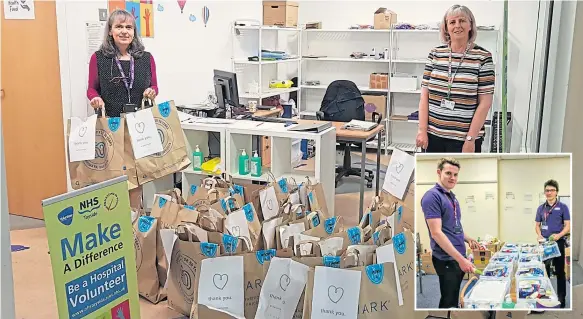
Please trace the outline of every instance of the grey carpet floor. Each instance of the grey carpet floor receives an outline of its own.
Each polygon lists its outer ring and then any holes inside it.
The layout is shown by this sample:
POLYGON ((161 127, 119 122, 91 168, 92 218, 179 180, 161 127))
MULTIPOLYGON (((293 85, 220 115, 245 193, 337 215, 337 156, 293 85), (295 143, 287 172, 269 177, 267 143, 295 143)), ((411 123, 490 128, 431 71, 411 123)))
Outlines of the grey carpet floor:
MULTIPOLYGON (((357 193, 360 191, 360 176, 352 176, 348 177, 343 177, 339 183, 336 189, 336 194, 357 193)), ((373 181, 373 188, 367 188, 365 183, 365 191, 374 191, 376 184, 376 179, 379 178, 379 188, 381 188, 384 181, 384 178, 387 167, 386 165, 380 165, 380 176, 376 177, 376 158, 373 160, 367 159, 365 164, 365 168, 372 170, 375 178, 373 181)), ((360 169, 361 161, 362 156, 353 154, 351 155, 352 163, 352 167, 355 168, 360 169)))
MULTIPOLYGON (((417 298, 416 303, 418 309, 433 309, 438 308, 440 298, 439 281, 437 275, 423 275, 421 281, 423 293, 420 292, 419 280, 417 280, 417 298)), ((583 284, 583 268, 576 262, 572 262, 572 280, 567 282, 567 289, 566 306, 569 307, 571 303, 570 296, 571 285, 575 286, 583 284)), ((556 278, 552 277, 551 281, 555 290, 557 289, 556 278)), ((468 281, 464 280, 461 286, 463 287, 468 281)))

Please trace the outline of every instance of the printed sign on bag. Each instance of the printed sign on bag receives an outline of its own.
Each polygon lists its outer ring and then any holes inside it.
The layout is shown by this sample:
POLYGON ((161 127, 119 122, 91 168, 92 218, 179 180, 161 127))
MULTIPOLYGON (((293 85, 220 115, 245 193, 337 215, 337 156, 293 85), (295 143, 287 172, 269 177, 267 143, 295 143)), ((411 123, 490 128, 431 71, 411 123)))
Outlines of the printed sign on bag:
POLYGON ((135 158, 138 159, 152 155, 163 151, 162 142, 151 109, 147 108, 136 112, 126 114, 127 125, 131 140, 135 158))
POLYGON ((243 256, 226 256, 202 260, 200 276, 200 281, 198 289, 198 303, 203 305, 222 310, 237 316, 244 316, 244 273, 243 256))
POLYGON ((98 147, 96 144, 96 130, 97 114, 91 116, 90 115, 86 121, 82 121, 80 118, 74 117, 70 119, 69 150, 68 148, 70 162, 84 161, 89 160, 94 160, 98 151, 98 147))
POLYGON ((382 189, 401 200, 403 200, 405 193, 415 166, 415 158, 407 153, 397 149, 395 149, 392 154, 386 174, 382 189))
POLYGON ((358 313, 358 303, 360 291, 361 272, 351 270, 334 268, 322 266, 315 267, 314 284, 311 319, 328 318, 356 318, 358 313))

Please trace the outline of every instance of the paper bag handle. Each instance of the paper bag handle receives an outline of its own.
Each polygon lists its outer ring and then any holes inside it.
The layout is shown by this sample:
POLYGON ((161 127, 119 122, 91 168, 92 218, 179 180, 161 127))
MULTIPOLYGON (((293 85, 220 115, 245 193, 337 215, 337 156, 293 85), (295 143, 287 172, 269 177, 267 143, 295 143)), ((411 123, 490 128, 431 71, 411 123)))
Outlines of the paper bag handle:
POLYGON ((203 214, 201 214, 200 216, 199 214, 199 219, 204 219, 208 221, 213 227, 213 231, 219 231, 217 226, 215 222, 208 216, 203 214))
POLYGON ((100 110, 101 116, 102 118, 106 118, 106 114, 105 107, 101 107, 100 110))
POLYGON ((142 110, 146 108, 146 102, 149 102, 150 106, 154 106, 154 100, 153 100, 149 98, 145 97, 142 99, 141 108, 142 110))

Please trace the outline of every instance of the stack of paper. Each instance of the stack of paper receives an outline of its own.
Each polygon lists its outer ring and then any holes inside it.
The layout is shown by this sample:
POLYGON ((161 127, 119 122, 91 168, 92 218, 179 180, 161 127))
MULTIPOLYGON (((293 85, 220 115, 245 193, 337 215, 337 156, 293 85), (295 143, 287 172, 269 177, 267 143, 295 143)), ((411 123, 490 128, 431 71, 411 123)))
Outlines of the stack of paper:
POLYGON ((374 122, 370 122, 357 120, 351 120, 351 121, 345 124, 344 124, 343 128, 348 130, 352 130, 369 131, 375 128, 378 124, 374 122))

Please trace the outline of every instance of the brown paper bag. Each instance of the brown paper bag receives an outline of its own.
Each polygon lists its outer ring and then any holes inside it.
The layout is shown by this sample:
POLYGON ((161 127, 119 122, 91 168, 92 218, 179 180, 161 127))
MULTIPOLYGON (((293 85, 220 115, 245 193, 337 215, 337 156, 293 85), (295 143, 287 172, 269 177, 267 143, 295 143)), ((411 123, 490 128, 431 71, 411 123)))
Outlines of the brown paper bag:
POLYGON ((184 315, 190 315, 193 303, 197 303, 197 290, 199 279, 200 266, 203 259, 217 257, 219 254, 219 248, 217 244, 196 242, 196 238, 193 231, 189 230, 189 225, 180 225, 177 230, 178 238, 175 242, 171 258, 168 288, 168 306, 178 312, 184 315))
POLYGON ((403 316, 408 312, 412 313, 412 309, 403 309, 405 306, 399 306, 396 288, 395 267, 394 263, 384 263, 382 264, 375 264, 364 267, 353 268, 353 270, 361 272, 361 280, 358 313, 358 319, 383 319, 393 315, 396 318, 411 318, 403 316), (400 313, 400 315, 395 314, 400 313))
POLYGON ((123 158, 125 170, 125 174, 128 178, 128 186, 129 190, 137 188, 140 185, 138 181, 135 159, 130 136, 129 131, 127 128, 127 121, 124 120, 124 149, 123 158))
POLYGON ((262 250, 252 253, 244 254, 244 259, 245 293, 245 318, 254 318, 257 311, 259 301, 259 297, 262 285, 266 275, 266 271, 264 271, 264 264, 269 261, 274 257, 286 257, 286 251, 276 251, 274 248, 269 250, 262 250))
POLYGON ((137 220, 133 227, 134 235, 134 243, 137 269, 138 283, 138 288, 139 294, 148 300, 153 303, 157 303, 165 297, 161 293, 161 286, 158 278, 156 249, 158 237, 157 234, 157 219, 147 216, 140 216, 137 220))
POLYGON ((324 191, 323 192, 323 187, 321 183, 312 184, 310 180, 308 179, 306 187, 307 187, 307 192, 308 200, 310 207, 310 211, 319 211, 323 214, 323 218, 326 219, 333 216, 328 212, 327 204, 324 191))
POLYGON ((343 216, 335 216, 324 220, 324 221, 319 223, 316 227, 310 229, 303 232, 303 234, 323 238, 339 233, 340 231, 344 231, 343 216))
POLYGON ((237 194, 233 195, 222 198, 220 198, 210 206, 221 213, 227 215, 231 212, 241 209, 245 203, 244 202, 243 197, 237 194))
MULTIPOLYGON (((153 103, 152 112, 162 143, 163 151, 146 157, 135 160, 138 179, 140 185, 179 171, 183 170, 191 164, 187 151, 184 134, 179 118, 178 113, 173 101, 168 101, 159 104, 153 103)), ((144 107, 144 100, 141 105, 144 107)))
MULTIPOLYGON (((102 117, 97 118, 96 122, 95 143, 95 159, 91 160, 73 162, 69 162, 69 172, 73 189, 78 189, 101 182, 124 175, 124 157, 124 135, 125 129, 124 120, 118 117, 110 118, 106 118, 102 108, 102 117)), ((69 140, 71 122, 69 119, 67 130, 67 141, 69 140)), ((67 150, 69 149, 69 143, 67 142, 67 150)))

